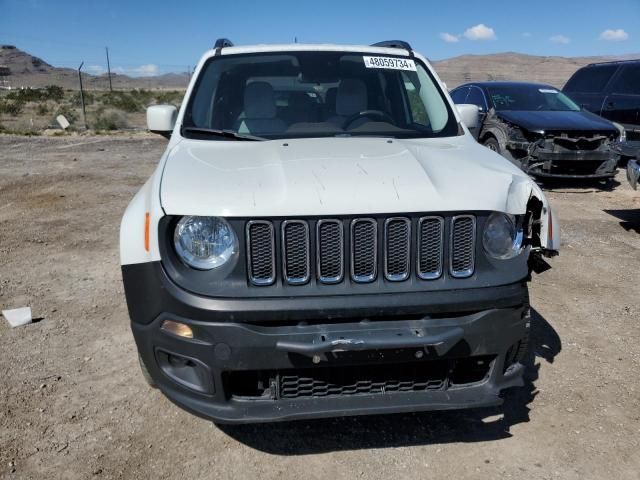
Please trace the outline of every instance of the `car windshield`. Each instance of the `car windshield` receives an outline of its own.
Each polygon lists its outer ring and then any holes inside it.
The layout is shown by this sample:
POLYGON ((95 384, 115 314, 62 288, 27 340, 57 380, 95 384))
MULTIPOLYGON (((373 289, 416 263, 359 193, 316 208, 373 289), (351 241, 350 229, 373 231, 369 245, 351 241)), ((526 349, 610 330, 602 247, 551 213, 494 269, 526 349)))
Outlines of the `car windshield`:
POLYGON ((516 111, 579 111, 580 107, 564 94, 558 90, 550 86, 530 85, 514 85, 512 86, 489 86, 487 89, 495 109, 499 111, 509 110, 516 111))
POLYGON ((453 136, 458 134, 458 125, 449 105, 432 75, 418 60, 405 57, 346 52, 308 52, 300 52, 223 55, 211 57, 202 68, 186 108, 182 130, 183 136, 205 139, 248 139, 252 140, 333 136, 375 136, 404 138, 453 136))

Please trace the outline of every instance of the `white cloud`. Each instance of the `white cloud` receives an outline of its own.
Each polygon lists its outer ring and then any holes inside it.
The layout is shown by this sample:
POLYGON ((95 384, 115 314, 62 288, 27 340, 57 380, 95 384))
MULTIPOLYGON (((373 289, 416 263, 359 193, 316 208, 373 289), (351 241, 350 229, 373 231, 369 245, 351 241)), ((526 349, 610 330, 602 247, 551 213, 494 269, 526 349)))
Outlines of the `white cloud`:
POLYGON ((464 32, 464 35, 467 39, 475 41, 480 40, 494 40, 497 38, 495 32, 492 28, 485 25, 481 23, 481 24, 476 25, 469 28, 464 32))
POLYGON ((126 68, 119 66, 112 69, 112 72, 119 74, 127 75, 132 76, 156 76, 160 74, 160 70, 158 66, 154 64, 145 64, 136 67, 126 68))
POLYGON ((98 65, 90 65, 86 67, 85 68, 85 69, 88 73, 96 75, 101 75, 105 73, 106 73, 106 69, 102 66, 98 65))
POLYGON ((567 37, 563 35, 557 34, 559 35, 554 35, 549 38, 549 41, 556 44, 566 45, 570 43, 570 39, 567 37))
POLYGON ((143 76, 157 76, 159 73, 159 67, 154 64, 145 64, 133 69, 132 74, 143 76))
POLYGON ((455 43, 459 42, 460 38, 460 36, 459 35, 455 35, 445 32, 439 34, 440 39, 447 43, 455 43))
POLYGON ((531 38, 532 36, 533 35, 529 32, 523 32, 522 35, 524 38, 531 38))
POLYGON ((629 37, 628 33, 622 29, 607 29, 601 33, 599 39, 607 41, 626 41, 629 37))

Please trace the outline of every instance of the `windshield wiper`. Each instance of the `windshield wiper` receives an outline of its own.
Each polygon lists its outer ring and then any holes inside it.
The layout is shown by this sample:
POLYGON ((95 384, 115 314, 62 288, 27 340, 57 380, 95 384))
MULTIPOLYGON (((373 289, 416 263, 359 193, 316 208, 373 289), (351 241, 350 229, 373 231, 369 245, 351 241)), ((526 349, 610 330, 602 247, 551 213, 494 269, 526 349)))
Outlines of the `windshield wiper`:
POLYGON ((241 134, 232 130, 226 130, 212 129, 196 127, 183 127, 182 132, 206 135, 211 136, 218 136, 227 138, 231 139, 249 141, 262 141, 266 140, 265 138, 251 135, 241 134))

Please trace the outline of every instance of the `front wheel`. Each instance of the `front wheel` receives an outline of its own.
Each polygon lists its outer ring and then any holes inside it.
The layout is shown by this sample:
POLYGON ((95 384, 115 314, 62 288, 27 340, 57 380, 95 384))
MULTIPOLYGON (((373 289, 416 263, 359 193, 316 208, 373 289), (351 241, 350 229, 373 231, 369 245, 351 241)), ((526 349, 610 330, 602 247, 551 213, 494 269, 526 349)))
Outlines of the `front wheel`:
POLYGON ((491 137, 488 137, 483 143, 484 146, 489 149, 499 154, 502 154, 499 143, 498 142, 495 138, 491 137))

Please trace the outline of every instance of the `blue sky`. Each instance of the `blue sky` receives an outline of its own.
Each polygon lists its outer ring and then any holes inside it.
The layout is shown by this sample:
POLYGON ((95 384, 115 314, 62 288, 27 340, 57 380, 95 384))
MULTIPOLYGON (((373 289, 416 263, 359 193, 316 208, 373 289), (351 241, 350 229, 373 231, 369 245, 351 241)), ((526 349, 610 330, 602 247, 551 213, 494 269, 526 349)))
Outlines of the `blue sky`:
POLYGON ((96 74, 106 66, 104 46, 109 46, 112 68, 119 72, 133 74, 151 74, 185 70, 196 63, 202 53, 220 36, 228 37, 236 44, 271 43, 290 43, 297 37, 299 42, 366 44, 386 39, 405 39, 430 59, 440 59, 468 53, 478 54, 513 51, 539 55, 577 56, 640 53, 640 0, 466 0, 342 1, 326 0, 322 2, 284 1, 123 0, 0 0, 0 43, 13 44, 57 66, 77 67, 82 60, 96 74))

